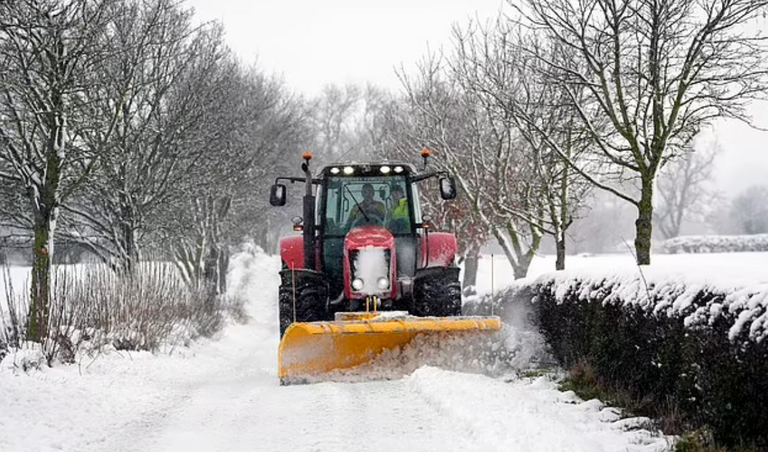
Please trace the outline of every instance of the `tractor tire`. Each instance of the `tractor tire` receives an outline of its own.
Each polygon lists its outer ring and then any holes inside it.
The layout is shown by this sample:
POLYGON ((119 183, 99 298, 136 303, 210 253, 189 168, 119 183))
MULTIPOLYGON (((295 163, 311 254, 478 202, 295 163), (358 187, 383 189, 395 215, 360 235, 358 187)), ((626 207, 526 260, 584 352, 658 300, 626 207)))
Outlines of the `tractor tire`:
POLYGON ((418 271, 414 282, 413 305, 412 314, 421 317, 447 317, 462 316, 461 286, 459 280, 459 269, 455 267, 431 268, 418 271))
POLYGON ((293 322, 293 314, 292 288, 289 286, 280 285, 279 290, 279 315, 280 335, 281 339, 287 329, 293 322))
POLYGON ((321 274, 297 269, 294 273, 289 270, 282 270, 281 275, 282 283, 279 288, 279 312, 280 334, 281 338, 290 325, 294 322, 310 322, 328 320, 327 307, 327 285, 321 274), (296 295, 295 306, 293 298, 294 286, 296 295), (294 276, 296 279, 295 283, 291 280, 294 276))

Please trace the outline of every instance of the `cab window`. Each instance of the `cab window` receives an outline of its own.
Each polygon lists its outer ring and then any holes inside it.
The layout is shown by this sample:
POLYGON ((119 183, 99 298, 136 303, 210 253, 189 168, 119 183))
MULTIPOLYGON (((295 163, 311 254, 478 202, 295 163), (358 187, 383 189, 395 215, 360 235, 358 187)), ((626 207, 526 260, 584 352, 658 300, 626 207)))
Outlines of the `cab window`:
POLYGON ((370 225, 378 225, 387 227, 393 234, 400 234, 411 233, 411 219, 404 176, 389 176, 387 177, 330 177, 327 186, 324 218, 326 235, 335 235, 342 236, 355 226, 370 225))

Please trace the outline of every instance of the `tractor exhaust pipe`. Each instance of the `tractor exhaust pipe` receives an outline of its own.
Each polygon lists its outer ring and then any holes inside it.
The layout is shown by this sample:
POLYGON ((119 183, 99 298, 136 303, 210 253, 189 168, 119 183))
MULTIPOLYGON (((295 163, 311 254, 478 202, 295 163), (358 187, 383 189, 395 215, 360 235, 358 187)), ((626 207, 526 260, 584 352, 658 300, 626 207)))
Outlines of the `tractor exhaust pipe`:
POLYGON ((303 215, 304 225, 303 230, 304 268, 309 269, 316 270, 315 221, 315 198, 313 194, 313 182, 310 164, 313 155, 309 152, 303 154, 304 163, 302 163, 302 170, 304 171, 306 179, 306 192, 303 198, 303 215))

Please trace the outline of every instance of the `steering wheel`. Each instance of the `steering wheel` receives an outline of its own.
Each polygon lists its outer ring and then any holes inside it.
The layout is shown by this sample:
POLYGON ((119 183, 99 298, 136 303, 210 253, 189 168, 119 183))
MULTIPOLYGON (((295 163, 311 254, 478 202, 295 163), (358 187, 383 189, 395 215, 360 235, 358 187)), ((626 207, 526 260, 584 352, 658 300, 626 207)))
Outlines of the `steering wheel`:
POLYGON ((362 215, 357 218, 351 223, 350 228, 351 229, 361 224, 378 225, 384 225, 384 219, 377 214, 373 213, 367 213, 367 217, 362 215))

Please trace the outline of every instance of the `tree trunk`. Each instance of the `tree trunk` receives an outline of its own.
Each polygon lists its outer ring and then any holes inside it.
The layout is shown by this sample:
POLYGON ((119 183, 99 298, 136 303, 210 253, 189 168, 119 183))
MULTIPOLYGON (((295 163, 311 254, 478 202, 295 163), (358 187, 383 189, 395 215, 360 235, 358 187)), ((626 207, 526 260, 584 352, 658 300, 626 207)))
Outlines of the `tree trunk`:
POLYGON ((137 242, 136 238, 137 232, 134 226, 136 215, 129 197, 125 196, 122 200, 120 226, 122 238, 123 256, 124 262, 119 264, 122 270, 129 275, 134 275, 139 259, 137 242))
MULTIPOLYGON (((556 245, 556 271, 565 270, 566 248, 566 231, 571 223, 568 212, 570 208, 575 210, 574 206, 570 205, 571 201, 569 198, 569 168, 567 164, 562 169, 563 174, 560 181, 559 194, 559 218, 556 219, 555 237, 556 245)), ((571 143, 571 138, 572 124, 569 124, 567 154, 570 158, 572 148, 571 143)))
POLYGON ((137 266, 138 260, 138 255, 136 243, 136 232, 132 225, 132 222, 124 217, 120 226, 122 238, 123 256, 124 261, 118 264, 118 267, 123 274, 133 276, 137 266))
POLYGON ((527 243, 524 250, 522 240, 527 237, 518 232, 517 228, 511 220, 508 220, 506 225, 507 233, 511 240, 512 250, 497 237, 497 239, 504 250, 513 269, 514 279, 521 279, 526 277, 531 263, 541 243, 542 235, 539 229, 533 225, 529 224, 531 234, 530 237, 530 243, 527 243), (514 252, 515 256, 513 258, 511 252, 514 252))
POLYGON ((648 177, 643 177, 640 202, 638 204, 638 217, 635 223, 636 227, 636 235, 635 244, 636 256, 638 265, 650 265, 651 261, 651 250, 653 207, 653 179, 648 177))
POLYGON ((34 237, 31 286, 31 304, 29 308, 27 337, 31 341, 40 342, 47 337, 50 295, 51 253, 50 246, 53 233, 49 215, 36 215, 34 226, 34 237))
POLYGON ((468 296, 477 294, 476 285, 479 262, 480 247, 477 245, 473 245, 466 251, 464 262, 464 269, 462 285, 465 296, 468 296))
POLYGON ((206 295, 207 308, 212 312, 215 306, 215 302, 218 296, 222 295, 226 292, 227 284, 227 271, 230 257, 228 248, 224 245, 223 247, 211 242, 208 249, 204 263, 203 278, 203 285, 206 295))
POLYGON ((219 262, 218 266, 219 270, 219 294, 223 294, 226 293, 227 287, 227 274, 229 265, 230 257, 230 253, 228 247, 224 246, 221 250, 219 257, 219 262))
MULTIPOLYGON (((51 269, 54 241, 54 234, 58 212, 57 193, 60 181, 61 155, 57 151, 63 147, 63 126, 59 129, 53 129, 48 143, 49 150, 47 157, 45 177, 42 184, 29 189, 28 194, 32 207, 34 221, 33 230, 34 235, 30 308, 28 315, 28 327, 27 334, 30 341, 40 342, 48 336, 48 322, 50 311, 51 277, 51 269)), ((63 121, 54 123, 63 125, 63 121)))
POLYGON ((514 279, 519 279, 526 278, 531 264, 537 250, 538 250, 541 240, 541 236, 540 235, 532 237, 528 251, 527 251, 519 255, 518 264, 513 266, 514 279))
POLYGON ((206 308, 210 314, 215 310, 215 302, 218 296, 220 282, 219 278, 220 272, 219 266, 220 262, 220 250, 218 246, 215 242, 211 241, 203 265, 203 285, 206 295, 206 308))
POLYGON ((565 234, 560 231, 556 236, 556 270, 565 270, 566 248, 565 234))

